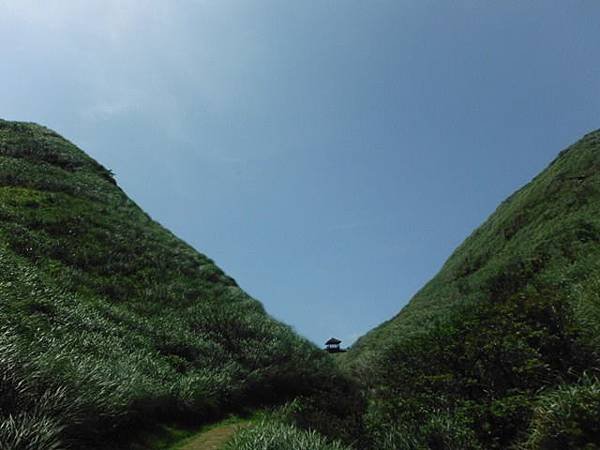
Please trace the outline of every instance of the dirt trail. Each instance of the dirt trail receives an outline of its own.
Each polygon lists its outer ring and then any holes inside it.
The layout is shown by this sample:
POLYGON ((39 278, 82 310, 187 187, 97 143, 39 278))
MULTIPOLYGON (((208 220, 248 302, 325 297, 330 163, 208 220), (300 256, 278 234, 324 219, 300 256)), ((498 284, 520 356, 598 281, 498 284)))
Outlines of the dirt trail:
POLYGON ((249 426, 249 423, 240 422, 238 423, 220 426, 201 433, 187 442, 182 446, 176 448, 179 450, 220 450, 228 440, 233 437, 234 434, 241 429, 249 426))

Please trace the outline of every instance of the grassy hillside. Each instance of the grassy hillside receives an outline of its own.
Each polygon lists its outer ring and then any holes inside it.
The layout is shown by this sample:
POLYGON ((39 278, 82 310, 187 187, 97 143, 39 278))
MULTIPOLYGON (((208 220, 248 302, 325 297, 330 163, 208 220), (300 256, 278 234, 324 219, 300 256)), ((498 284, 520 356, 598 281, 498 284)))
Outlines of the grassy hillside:
MULTIPOLYGON (((353 388, 340 377, 329 357, 266 314, 261 304, 247 295, 207 257, 200 254, 153 221, 118 188, 110 172, 53 131, 34 124, 0 121, 0 381, 0 448, 27 449, 118 447, 112 440, 126 442, 133 431, 154 421, 173 420, 202 421, 253 405, 280 401, 300 395, 319 399, 319 390, 348 392, 353 388)), ((336 405, 316 409, 332 420, 342 420, 336 405)))
POLYGON ((600 361, 600 135, 598 131, 589 134, 559 155, 546 170, 500 205, 496 212, 455 251, 437 276, 424 287, 398 315, 361 338, 347 355, 345 363, 369 385, 370 403, 367 421, 375 448, 508 448, 513 446, 539 448, 600 448, 600 385, 598 381, 600 361))

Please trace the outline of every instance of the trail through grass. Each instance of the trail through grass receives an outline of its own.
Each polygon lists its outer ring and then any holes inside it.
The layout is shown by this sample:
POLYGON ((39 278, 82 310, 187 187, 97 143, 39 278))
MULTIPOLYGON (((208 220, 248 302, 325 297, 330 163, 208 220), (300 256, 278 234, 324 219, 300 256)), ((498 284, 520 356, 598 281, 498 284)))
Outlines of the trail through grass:
POLYGON ((177 445, 173 450, 217 450, 222 448, 238 431, 251 425, 251 421, 247 420, 242 420, 234 422, 227 421, 205 430, 177 445))

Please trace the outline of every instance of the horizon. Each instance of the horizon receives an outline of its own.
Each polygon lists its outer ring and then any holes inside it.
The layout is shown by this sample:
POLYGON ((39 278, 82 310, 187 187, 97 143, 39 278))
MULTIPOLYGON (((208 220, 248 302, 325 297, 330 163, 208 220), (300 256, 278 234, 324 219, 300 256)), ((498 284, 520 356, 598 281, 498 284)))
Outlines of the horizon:
POLYGON ((508 197, 545 168, 563 149, 600 126, 600 67, 593 62, 600 33, 594 19, 600 12, 600 4, 582 1, 568 5, 538 1, 523 5, 515 1, 485 6, 465 0, 452 6, 423 2, 383 2, 372 8, 354 0, 341 7, 315 2, 284 6, 273 2, 176 2, 166 5, 153 1, 143 8, 133 2, 91 2, 76 7, 65 2, 40 6, 26 0, 15 6, 0 3, 0 38, 17 44, 7 47, 0 91, 4 100, 0 116, 45 125, 71 141, 116 174, 119 185, 151 217, 211 259, 272 314, 320 346, 331 336, 342 340, 345 348, 370 330, 395 316, 417 291, 437 273, 454 249, 508 197))

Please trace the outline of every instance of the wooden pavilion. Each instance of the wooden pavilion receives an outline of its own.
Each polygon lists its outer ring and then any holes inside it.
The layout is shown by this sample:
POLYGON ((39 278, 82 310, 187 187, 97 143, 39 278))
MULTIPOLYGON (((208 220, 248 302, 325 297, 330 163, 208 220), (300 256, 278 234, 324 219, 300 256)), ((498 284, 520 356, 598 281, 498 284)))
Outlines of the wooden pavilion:
POLYGON ((330 353, 337 353, 345 351, 340 348, 341 341, 335 338, 331 338, 325 343, 326 347, 326 351, 330 353))

